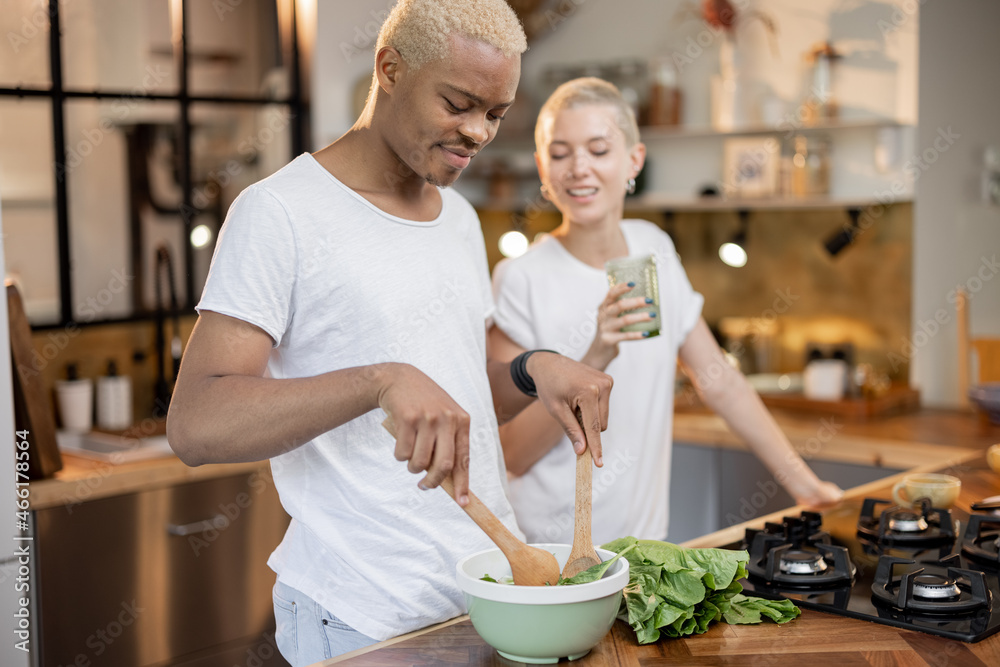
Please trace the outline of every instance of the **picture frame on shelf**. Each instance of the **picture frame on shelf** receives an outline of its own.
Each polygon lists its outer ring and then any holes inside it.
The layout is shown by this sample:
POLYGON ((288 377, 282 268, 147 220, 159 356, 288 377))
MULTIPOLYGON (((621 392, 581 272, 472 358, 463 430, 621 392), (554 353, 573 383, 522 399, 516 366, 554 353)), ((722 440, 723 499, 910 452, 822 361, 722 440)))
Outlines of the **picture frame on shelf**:
POLYGON ((726 139, 724 144, 722 190, 724 196, 735 198, 759 198, 774 197, 779 194, 780 172, 779 168, 781 147, 776 137, 772 136, 752 137, 735 137, 726 139))

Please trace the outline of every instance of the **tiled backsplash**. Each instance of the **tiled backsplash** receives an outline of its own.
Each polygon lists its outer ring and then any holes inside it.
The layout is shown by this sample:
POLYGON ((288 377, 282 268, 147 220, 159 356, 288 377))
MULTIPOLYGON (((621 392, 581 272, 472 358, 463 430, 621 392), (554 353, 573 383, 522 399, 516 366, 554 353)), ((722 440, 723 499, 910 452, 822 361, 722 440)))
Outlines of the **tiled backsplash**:
MULTIPOLYGON (((841 209, 760 211, 750 213, 747 247, 749 262, 742 268, 731 268, 720 261, 717 248, 738 230, 738 216, 733 212, 678 213, 669 221, 660 213, 634 214, 657 222, 672 235, 692 285, 706 297, 704 316, 711 326, 738 324, 748 332, 774 332, 768 360, 756 370, 783 372, 802 370, 807 343, 854 343, 857 362, 868 362, 897 380, 906 381, 908 369, 904 342, 910 333, 912 244, 912 204, 897 204, 890 207, 849 246, 832 258, 822 243, 849 222, 847 211, 841 209)), ((496 240, 511 227, 511 214, 485 211, 481 215, 491 266, 500 259, 496 240)), ((558 216, 547 213, 533 217, 524 230, 529 238, 558 224, 558 216)))

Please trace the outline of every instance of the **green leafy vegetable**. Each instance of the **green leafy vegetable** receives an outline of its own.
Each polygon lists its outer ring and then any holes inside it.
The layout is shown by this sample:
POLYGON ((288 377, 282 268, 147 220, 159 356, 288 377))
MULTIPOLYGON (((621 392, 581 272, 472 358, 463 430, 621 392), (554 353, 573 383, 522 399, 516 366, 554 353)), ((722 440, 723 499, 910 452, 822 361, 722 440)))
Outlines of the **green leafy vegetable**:
POLYGON ((601 579, 610 566, 620 558, 636 546, 623 548, 615 557, 597 564, 571 577, 564 579, 560 577, 557 585, 573 585, 593 582, 601 579))
POLYGON ((484 576, 480 578, 480 580, 495 583, 499 583, 496 579, 492 578, 489 574, 484 574, 484 576))
POLYGON ((630 582, 625 589, 619 617, 631 624, 640 644, 656 642, 661 636, 678 637, 705 633, 711 623, 720 620, 732 624, 758 623, 765 617, 777 623, 786 623, 801 613, 789 600, 773 601, 743 595, 739 580, 747 575, 746 567, 749 557, 748 552, 719 549, 686 549, 670 543, 624 537, 602 546, 625 557, 630 563, 630 582))

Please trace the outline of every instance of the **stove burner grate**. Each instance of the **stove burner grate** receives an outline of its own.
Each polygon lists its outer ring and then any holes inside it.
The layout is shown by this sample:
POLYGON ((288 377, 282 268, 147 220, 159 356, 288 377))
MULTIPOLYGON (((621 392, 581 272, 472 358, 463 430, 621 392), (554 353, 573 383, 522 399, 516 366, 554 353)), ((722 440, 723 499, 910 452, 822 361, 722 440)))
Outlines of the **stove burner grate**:
POLYGON ((928 498, 920 499, 918 507, 913 509, 895 506, 888 500, 869 498, 864 501, 857 525, 858 536, 886 545, 913 546, 924 546, 951 545, 956 539, 955 528, 950 511, 946 509, 933 508, 928 498), (887 505, 877 518, 875 512, 877 505, 887 505))
POLYGON ((962 553, 974 560, 1000 566, 1000 516, 992 515, 974 514, 969 517, 962 545, 962 553), (984 525, 993 526, 993 530, 984 530, 984 525))
POLYGON ((924 563, 922 568, 910 569, 899 576, 894 575, 895 566, 916 565, 915 561, 891 556, 882 556, 879 560, 872 587, 873 601, 892 606, 901 610, 926 614, 954 615, 971 612, 990 607, 991 595, 987 587, 985 576, 982 572, 957 568, 952 565, 959 562, 959 556, 955 554, 936 564, 924 563))
POLYGON ((818 533, 805 545, 794 545, 786 541, 784 536, 761 532, 755 535, 750 550, 750 559, 746 569, 751 577, 769 586, 805 589, 821 589, 852 584, 856 569, 849 559, 847 548, 828 544, 829 536, 824 533, 818 533))

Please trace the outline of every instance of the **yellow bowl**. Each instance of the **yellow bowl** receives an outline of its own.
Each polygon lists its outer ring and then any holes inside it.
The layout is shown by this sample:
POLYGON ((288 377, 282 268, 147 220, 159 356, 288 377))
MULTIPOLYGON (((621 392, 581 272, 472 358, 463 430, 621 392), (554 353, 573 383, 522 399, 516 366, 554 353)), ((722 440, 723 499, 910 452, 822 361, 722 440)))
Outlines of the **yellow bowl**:
POLYGON ((995 444, 988 449, 986 456, 989 467, 995 472, 1000 473, 1000 444, 995 444))

